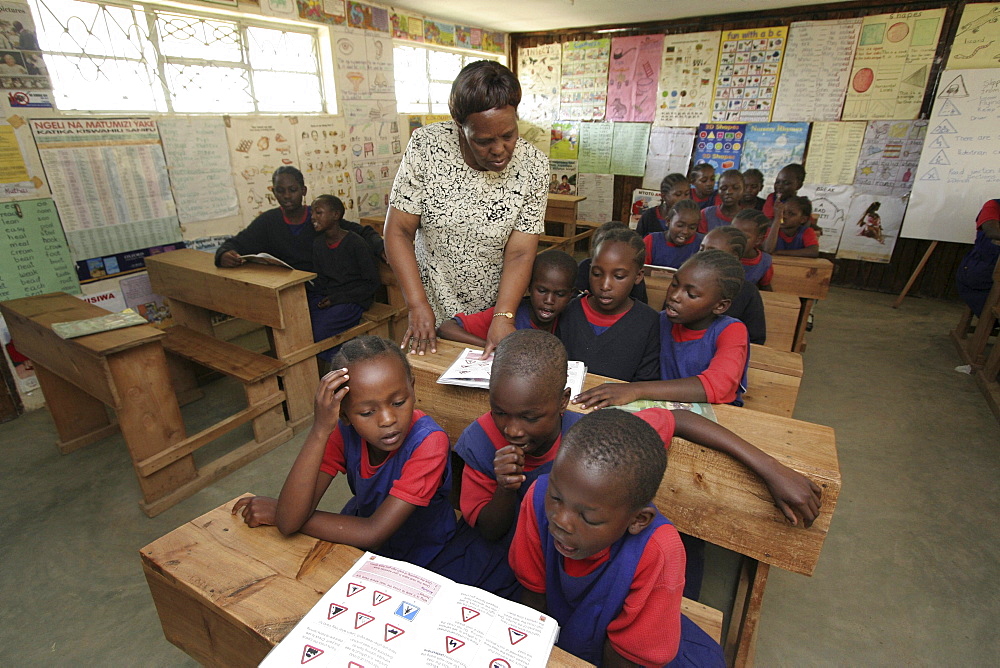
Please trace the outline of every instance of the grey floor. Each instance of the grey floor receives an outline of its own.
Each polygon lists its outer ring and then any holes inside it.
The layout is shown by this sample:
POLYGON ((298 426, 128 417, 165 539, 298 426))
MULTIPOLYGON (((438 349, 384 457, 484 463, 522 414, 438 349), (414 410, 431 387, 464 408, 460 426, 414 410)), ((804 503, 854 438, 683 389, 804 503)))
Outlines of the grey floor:
MULTIPOLYGON (((947 335, 959 317, 957 305, 909 298, 900 310, 889 309, 893 297, 835 288, 816 311, 816 327, 809 337, 797 418, 836 427, 843 482, 842 494, 817 572, 812 579, 772 569, 765 599, 756 660, 759 666, 870 665, 996 665, 1000 652, 998 581, 1000 577, 1000 429, 969 376, 953 371, 960 362, 947 335)), ((163 638, 141 568, 138 549, 182 523, 246 491, 276 494, 304 435, 153 519, 148 518, 137 508, 138 489, 122 440, 113 437, 64 457, 56 452, 50 416, 42 409, 0 426, 4 471, 0 479, 0 666, 66 665, 181 666, 195 663, 163 638)), ((212 386, 208 397, 184 410, 190 431, 214 413, 235 409, 239 390, 222 380, 212 386)), ((324 507, 337 508, 348 490, 343 484, 324 500, 324 507)))

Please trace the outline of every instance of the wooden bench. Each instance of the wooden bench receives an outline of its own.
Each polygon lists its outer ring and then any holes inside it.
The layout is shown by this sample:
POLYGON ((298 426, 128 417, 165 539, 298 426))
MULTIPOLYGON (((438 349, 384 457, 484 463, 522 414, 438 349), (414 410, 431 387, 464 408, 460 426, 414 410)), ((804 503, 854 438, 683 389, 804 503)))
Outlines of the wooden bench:
POLYGON ((794 295, 800 298, 800 309, 796 329, 793 352, 801 352, 804 348, 804 338, 809 316, 815 302, 820 299, 825 299, 828 293, 834 265, 828 260, 820 258, 806 258, 776 255, 772 257, 774 271, 770 287, 776 292, 794 295))
MULTIPOLYGON (((984 395, 988 404, 999 422, 1000 420, 1000 339, 993 344, 985 363, 981 368, 975 371, 975 376, 977 384, 984 395)), ((995 323, 1000 321, 1000 304, 993 306, 990 312, 995 323)), ((993 284, 996 288, 997 283, 993 284)))
MULTIPOLYGON (((326 542, 300 534, 284 537, 272 526, 250 529, 240 517, 230 514, 235 499, 183 525, 140 550, 143 568, 166 638, 205 666, 255 667, 337 580, 343 576, 363 553, 356 548, 326 542)), ((701 604, 684 599, 681 610, 717 640, 721 637, 722 613, 701 604)), ((547 665, 565 668, 590 665, 555 647, 547 665)))
POLYGON ((748 371, 748 390, 743 397, 745 408, 765 413, 789 417, 793 415, 803 371, 802 356, 797 353, 776 350, 767 346, 750 344, 750 365, 748 371))
MULTIPOLYGON (((813 481, 823 489, 823 511, 810 529, 790 527, 773 504, 771 495, 760 479, 739 463, 722 453, 675 438, 671 448, 668 468, 656 500, 659 508, 682 531, 743 555, 743 578, 732 613, 725 647, 730 664, 741 666, 752 663, 752 652, 764 589, 770 565, 809 576, 814 572, 839 496, 841 481, 833 429, 826 427, 726 405, 714 406, 719 423, 813 481)), ((437 354, 409 357, 416 382, 417 407, 433 416, 454 441, 471 422, 490 409, 487 390, 437 384, 437 380, 465 346, 439 340, 437 354)), ((584 389, 614 380, 588 374, 584 389)))

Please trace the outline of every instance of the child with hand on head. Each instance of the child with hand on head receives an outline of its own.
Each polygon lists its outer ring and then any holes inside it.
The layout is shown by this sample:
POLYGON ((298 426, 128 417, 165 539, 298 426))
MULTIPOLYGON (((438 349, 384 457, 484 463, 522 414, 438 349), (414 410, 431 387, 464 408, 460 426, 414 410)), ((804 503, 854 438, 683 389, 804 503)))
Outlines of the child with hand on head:
POLYGON ((680 200, 690 199, 690 185, 687 177, 679 173, 672 173, 667 175, 662 179, 660 187, 660 204, 656 207, 647 208, 642 214, 637 224, 636 231, 641 237, 657 232, 666 232, 672 209, 680 200))
POLYGON ((794 195, 784 202, 774 220, 762 245, 763 250, 774 255, 782 255, 814 258, 819 256, 819 241, 815 231, 811 226, 812 205, 808 197, 794 195))
MULTIPOLYGON (((516 329, 533 328, 553 332, 559 317, 576 293, 574 285, 578 264, 569 254, 558 250, 548 250, 536 255, 528 288, 529 296, 523 299, 515 314, 514 322, 516 329)), ((442 323, 438 330, 438 336, 443 339, 452 340, 485 347, 487 334, 495 311, 491 308, 474 314, 460 314, 442 323)))
POLYGON ((744 186, 744 192, 740 202, 741 208, 749 208, 761 211, 765 203, 765 199, 758 196, 763 187, 764 177, 760 170, 751 168, 743 172, 744 186))
POLYGON ((691 185, 690 195, 692 200, 696 202, 701 209, 722 203, 715 189, 715 168, 707 163, 698 163, 689 172, 688 179, 691 185))
POLYGON ((570 359, 583 361, 589 372, 627 381, 657 378, 659 347, 658 321, 656 312, 647 305, 630 297, 631 290, 642 280, 646 248, 639 236, 631 229, 610 229, 594 249, 589 280, 589 294, 572 301, 565 311, 557 329, 557 334, 567 349, 570 359))
POLYGON ((754 209, 744 209, 737 214, 733 221, 733 225, 746 235, 748 242, 741 261, 744 267, 746 280, 756 285, 760 290, 771 291, 770 285, 773 275, 772 256, 760 250, 759 246, 771 221, 761 212, 754 209))
POLYGON ((733 169, 723 173, 719 180, 718 195, 722 202, 722 205, 709 206, 702 209, 700 225, 698 231, 703 234, 717 227, 730 224, 740 209, 740 200, 742 196, 744 187, 742 174, 737 170, 733 169))
MULTIPOLYGON (((628 225, 619 221, 609 221, 596 228, 591 236, 590 255, 579 263, 576 276, 575 287, 579 293, 587 293, 590 289, 590 271, 594 252, 610 229, 629 229, 628 225)), ((648 299, 644 278, 632 288, 629 296, 633 299, 646 303, 648 299)))
POLYGON ((655 232, 642 239, 646 249, 645 264, 678 268, 683 262, 697 251, 702 238, 697 232, 699 226, 701 211, 696 203, 689 199, 679 200, 670 210, 669 217, 670 222, 666 232, 655 232))
MULTIPOLYGON (((735 318, 746 326, 750 343, 764 345, 766 340, 766 322, 763 302, 758 289, 751 281, 744 280, 740 291, 724 314, 730 317, 735 318)), ((742 257, 748 244, 746 235, 734 226, 722 226, 710 231, 702 240, 700 251, 719 250, 726 252, 738 259, 742 257)))
POLYGON ((727 252, 708 249, 693 256, 675 274, 667 293, 664 310, 660 315, 660 380, 625 383, 606 383, 582 393, 571 401, 586 408, 599 408, 630 403, 639 399, 665 400, 686 402, 731 403, 740 407, 746 387, 749 356, 749 340, 746 326, 734 318, 724 315, 742 288, 744 272, 739 261, 727 252))
POLYGON ((285 535, 300 532, 323 540, 346 544, 425 567, 454 534, 455 516, 448 499, 451 486, 449 438, 430 417, 415 409, 413 380, 407 360, 394 342, 375 336, 362 336, 345 343, 333 361, 336 370, 324 375, 317 388, 315 421, 277 499, 256 496, 241 499, 233 506, 232 514, 241 513, 248 526, 275 525, 285 535), (317 510, 319 502, 337 473, 344 473, 355 495, 339 514, 317 510))
MULTIPOLYGON (((341 199, 331 195, 321 195, 314 200, 311 207, 313 228, 318 234, 313 243, 313 267, 317 277, 307 291, 314 342, 336 335, 358 324, 364 311, 370 307, 380 282, 376 258, 364 240, 356 233, 344 229, 339 225, 345 211, 341 199)), ((317 355, 328 363, 336 350, 332 348, 317 355)))
POLYGON ((768 195, 761 210, 771 220, 779 217, 781 207, 788 199, 797 195, 798 190, 802 187, 806 174, 803 165, 796 163, 791 163, 782 168, 776 176, 772 193, 768 195))

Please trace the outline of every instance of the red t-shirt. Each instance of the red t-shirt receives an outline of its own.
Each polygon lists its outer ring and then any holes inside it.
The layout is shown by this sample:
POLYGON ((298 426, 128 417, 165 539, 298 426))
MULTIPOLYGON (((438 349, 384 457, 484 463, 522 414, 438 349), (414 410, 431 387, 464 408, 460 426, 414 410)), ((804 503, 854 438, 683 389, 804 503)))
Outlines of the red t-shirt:
MULTIPOLYGON (((815 230, 806 223, 802 238, 802 248, 819 245, 818 235, 817 237, 815 230)), ((779 227, 778 231, 779 239, 787 243, 793 242, 798 231, 798 230, 789 235, 784 233, 779 227)), ((767 236, 768 238, 770 235, 770 230, 767 236)))
POLYGON ((489 328, 492 323, 494 308, 489 308, 477 313, 467 314, 457 314, 454 318, 464 330, 473 335, 485 340, 488 335, 489 328))
MULTIPOLYGON (((447 435, 442 431, 434 431, 419 445, 403 467, 401 476, 393 484, 390 495, 417 506, 427 506, 441 484, 446 466, 450 457, 450 446, 447 435)), ((329 437, 320 470, 332 476, 346 472, 346 462, 343 439, 338 426, 329 437)), ((390 453, 386 460, 377 466, 373 466, 370 462, 366 445, 362 440, 361 469, 361 478, 370 478, 387 462, 398 453, 398 450, 390 453)), ((414 410, 411 425, 425 415, 421 410, 414 410)))
POLYGON ((985 203, 976 219, 976 226, 977 230, 981 228, 984 223, 990 220, 1000 220, 1000 204, 998 204, 997 200, 990 200, 985 203))
POLYGON ((776 197, 776 193, 772 192, 766 198, 762 208, 762 213, 768 217, 768 218, 773 220, 774 216, 774 208, 776 197))
MULTIPOLYGON (((757 256, 754 258, 741 258, 741 263, 746 266, 755 266, 761 263, 764 257, 763 251, 757 250, 757 256)), ((758 281, 757 285, 763 287, 769 286, 773 276, 773 264, 769 266, 762 279, 758 281)))
POLYGON ((714 198, 710 206, 720 205, 722 204, 721 197, 716 189, 708 196, 703 198, 698 196, 697 190, 694 186, 690 186, 690 196, 692 200, 700 205, 714 198))
MULTIPOLYGON (((708 402, 715 404, 730 403, 736 399, 736 394, 739 389, 749 352, 746 326, 741 322, 733 322, 722 330, 716 341, 716 351, 707 369, 697 376, 704 388, 708 402)), ((680 324, 673 324, 671 334, 674 340, 680 342, 701 339, 707 330, 692 330, 680 324)))

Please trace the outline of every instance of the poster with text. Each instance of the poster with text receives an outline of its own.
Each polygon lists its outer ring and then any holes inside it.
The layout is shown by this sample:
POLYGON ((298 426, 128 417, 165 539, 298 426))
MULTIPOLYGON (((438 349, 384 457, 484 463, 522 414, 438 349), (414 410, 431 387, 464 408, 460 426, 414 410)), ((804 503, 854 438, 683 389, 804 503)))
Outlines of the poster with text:
POLYGON ((603 224, 614 219, 614 175, 608 174, 595 174, 579 173, 577 181, 577 195, 588 198, 578 203, 578 220, 603 224))
POLYGON ((613 141, 613 123, 607 122, 587 122, 581 124, 579 158, 579 168, 581 173, 609 173, 613 141))
POLYGON ((567 42, 562 44, 562 65, 560 85, 560 118, 570 120, 600 120, 604 117, 607 100, 608 71, 610 55, 610 39, 603 39, 567 42))
POLYGON ((650 133, 645 172, 643 176, 643 188, 658 190, 663 177, 671 173, 687 174, 690 162, 695 133, 695 128, 669 127, 654 127, 650 133))
POLYGON ((349 125, 348 131, 355 185, 357 213, 360 217, 384 214, 388 206, 388 196, 402 157, 402 148, 398 121, 394 118, 390 121, 374 121, 349 125))
POLYGON ((352 148, 345 119, 340 116, 301 116, 289 118, 295 134, 297 153, 297 167, 302 171, 308 191, 308 202, 322 194, 334 195, 341 199, 345 207, 344 219, 357 221, 358 216, 353 177, 352 148))
POLYGON ((551 139, 549 155, 551 159, 570 159, 574 160, 578 158, 580 135, 580 121, 554 121, 551 126, 551 139))
POLYGON ((647 209, 654 207, 659 206, 661 202, 660 192, 658 188, 652 189, 647 189, 643 188, 633 190, 628 223, 631 228, 635 230, 643 212, 647 209))
POLYGON ((76 294, 81 292, 68 246, 52 199, 42 199, 0 203, 0 266, 4 267, 0 281, 0 301, 60 291, 76 294))
POLYGON ((712 100, 721 34, 720 30, 676 35, 668 35, 664 37, 656 113, 654 124, 660 126, 674 126, 693 127, 711 120, 712 100))
POLYGON ((743 170, 755 168, 763 172, 763 184, 772 184, 780 169, 788 164, 803 162, 809 129, 809 123, 795 123, 774 122, 770 123, 753 123, 747 124, 744 144, 739 169, 743 170))
POLYGON ((766 28, 726 31, 722 34, 712 107, 712 120, 730 122, 766 122, 771 120, 771 114, 781 69, 788 27, 777 26, 766 28))
POLYGON ((806 162, 806 183, 821 184, 853 184, 862 144, 867 126, 864 122, 846 121, 848 122, 813 122, 810 134, 806 162))
POLYGON ((578 166, 576 160, 549 160, 551 177, 549 187, 549 194, 573 195, 577 195, 577 182, 578 166))
POLYGON ((893 14, 883 14, 865 17, 852 68, 851 78, 841 120, 913 119, 918 116, 935 54, 946 10, 942 8, 893 14))
POLYGON ((652 122, 656 107, 656 89, 659 78, 664 35, 641 35, 643 36, 617 37, 612 40, 610 64, 608 74, 608 94, 605 120, 624 121, 652 122))
POLYGON ((823 233, 819 237, 819 244, 820 252, 826 254, 835 254, 838 250, 842 234, 845 228, 848 214, 855 191, 854 187, 849 185, 810 185, 806 184, 800 189, 798 194, 810 198, 813 209, 813 214, 823 233))
POLYGON ((741 157, 744 146, 746 131, 746 124, 730 123, 708 123, 699 126, 696 133, 692 160, 692 164, 706 163, 712 165, 717 172, 733 169, 740 169, 741 157))
POLYGON ((772 118, 776 121, 839 121, 843 106, 861 26, 861 18, 824 21, 809 21, 793 22, 790 27, 784 61, 772 118))
POLYGON ((880 263, 888 263, 900 231, 906 207, 906 198, 889 195, 879 195, 859 192, 852 198, 836 258, 841 259, 849 259, 880 263))
POLYGON ((230 162, 239 199, 244 225, 248 225, 260 214, 277 206, 277 201, 272 192, 272 177, 275 170, 282 165, 294 165, 297 158, 294 130, 288 117, 248 117, 226 116, 225 120, 230 162))
POLYGON ((547 126, 551 122, 559 118, 560 82, 562 45, 555 43, 546 45, 518 49, 518 77, 522 87, 522 98, 518 108, 518 114, 520 118, 547 126))
POLYGON ((170 117, 160 119, 157 124, 162 142, 168 172, 179 219, 182 224, 239 215, 239 206, 230 168, 224 121, 218 117, 170 117))
POLYGON ((909 193, 912 188, 925 137, 927 133, 927 120, 911 121, 872 121, 868 123, 857 164, 854 185, 871 192, 901 195, 909 193))
POLYGON ((948 69, 975 69, 1000 67, 1000 3, 973 3, 965 6, 954 40, 951 45, 948 65, 948 69))
POLYGON ((644 172, 651 125, 649 123, 615 122, 613 126, 613 136, 611 157, 609 169, 611 173, 632 176, 643 176, 644 172))

